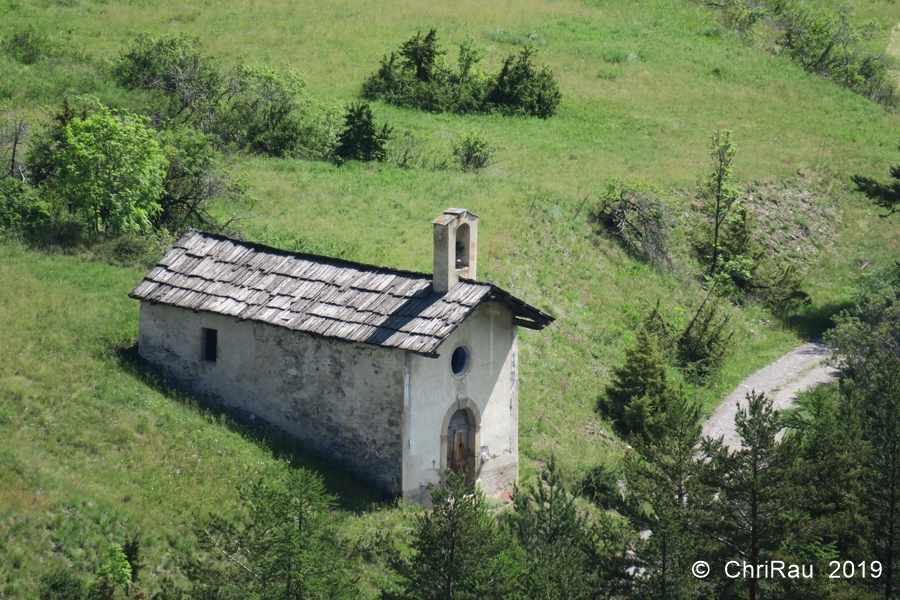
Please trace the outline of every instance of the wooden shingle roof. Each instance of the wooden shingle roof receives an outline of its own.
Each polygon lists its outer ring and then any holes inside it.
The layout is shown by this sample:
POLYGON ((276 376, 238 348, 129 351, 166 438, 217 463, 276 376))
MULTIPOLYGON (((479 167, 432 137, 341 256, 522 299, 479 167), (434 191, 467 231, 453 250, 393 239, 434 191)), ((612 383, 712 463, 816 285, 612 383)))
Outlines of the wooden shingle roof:
POLYGON ((192 230, 185 234, 133 290, 130 297, 144 301, 232 316, 238 319, 258 321, 329 338, 396 348, 430 356, 437 356, 437 348, 464 319, 482 302, 495 301, 505 304, 514 314, 514 324, 535 329, 549 325, 555 319, 491 284, 462 280, 445 294, 433 292, 431 275, 390 269, 308 254, 293 253, 258 244, 230 239, 224 236, 192 230))

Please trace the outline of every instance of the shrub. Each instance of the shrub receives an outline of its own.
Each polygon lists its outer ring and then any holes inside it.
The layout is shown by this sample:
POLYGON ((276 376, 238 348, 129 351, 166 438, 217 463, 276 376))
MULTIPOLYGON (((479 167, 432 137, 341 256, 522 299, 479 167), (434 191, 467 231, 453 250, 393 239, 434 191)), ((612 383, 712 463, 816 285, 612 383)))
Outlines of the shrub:
POLYGON ((59 50, 56 44, 52 42, 48 36, 39 32, 32 26, 22 28, 16 28, 6 37, 2 41, 0 48, 14 60, 22 64, 29 65, 33 64, 44 58, 51 58, 58 54, 59 50))
POLYGON ((447 54, 438 41, 436 30, 432 29, 424 36, 419 32, 395 51, 383 57, 378 70, 362 83, 362 98, 369 100, 380 100, 398 106, 436 112, 451 112, 459 114, 497 111, 503 114, 548 117, 555 113, 561 96, 551 71, 545 67, 539 70, 532 64, 533 46, 525 46, 519 54, 510 55, 505 61, 500 73, 495 76, 485 75, 478 66, 485 53, 468 37, 459 45, 458 71, 454 71, 445 64, 443 57, 447 54))
POLYGON ((670 229, 660 190, 652 185, 636 181, 624 181, 613 179, 607 183, 607 189, 600 197, 600 201, 595 219, 619 239, 628 251, 658 265, 672 266, 668 250, 667 240, 670 229))
POLYGON ((212 128, 221 138, 224 144, 233 144, 240 148, 256 154, 278 157, 292 155, 300 146, 307 129, 303 121, 303 112, 308 103, 305 94, 306 81, 299 72, 283 67, 276 69, 268 67, 256 67, 241 65, 236 70, 227 93, 227 106, 220 108, 212 128))
POLYGON ((688 379, 701 384, 711 381, 720 370, 735 330, 729 328, 730 316, 720 305, 718 301, 712 299, 711 292, 698 308, 692 319, 684 329, 676 342, 677 356, 680 366, 688 379))
POLYGON ((207 129, 214 114, 221 96, 224 83, 215 62, 201 53, 199 39, 183 35, 157 37, 144 32, 131 42, 128 47, 114 62, 111 72, 118 84, 128 89, 160 92, 169 99, 170 105, 163 117, 196 124, 203 129, 207 129))
POLYGON ((495 107, 503 114, 535 116, 546 119, 554 114, 562 97, 551 70, 545 66, 538 71, 532 63, 532 58, 535 53, 533 45, 525 44, 518 55, 513 54, 507 57, 487 96, 486 101, 490 106, 495 107))
POLYGON ((192 128, 182 126, 162 132, 160 139, 167 163, 162 195, 159 199, 160 211, 151 219, 155 228, 176 232, 193 226, 207 230, 222 231, 232 227, 241 212, 252 207, 255 201, 248 193, 249 186, 243 177, 233 175, 226 166, 223 158, 215 146, 215 137, 192 128), (235 211, 230 215, 222 210, 225 206, 235 211), (213 203, 219 210, 213 211, 213 203))
POLYGON ((8 178, 0 180, 0 229, 5 229, 30 236, 50 222, 50 208, 47 203, 42 200, 34 189, 30 188, 20 180, 8 178))
POLYGON ((370 105, 364 102, 360 102, 349 106, 344 118, 344 128, 338 137, 337 144, 334 151, 335 161, 339 164, 350 160, 369 161, 384 161, 387 156, 386 144, 391 138, 391 128, 386 122, 379 130, 375 124, 370 105))
POLYGON ((616 473, 603 464, 598 464, 588 469, 581 479, 580 488, 583 495, 595 503, 607 509, 616 509, 621 505, 622 497, 616 473))
POLYGON ((496 149, 484 135, 476 130, 472 130, 464 136, 453 143, 452 150, 453 154, 458 161, 461 169, 466 172, 478 172, 495 163, 494 158, 496 153, 496 149))
POLYGON ((852 25, 851 11, 848 6, 842 6, 836 11, 825 8, 810 7, 799 1, 775 0, 725 0, 719 3, 705 3, 720 8, 727 26, 742 32, 749 32, 759 22, 772 29, 777 39, 774 46, 809 71, 830 79, 836 83, 887 107, 896 106, 898 102, 895 79, 882 55, 871 53, 861 46, 860 42, 870 39, 875 29, 874 22, 852 25))
POLYGON ((41 576, 39 584, 39 600, 86 600, 88 593, 88 586, 85 580, 73 573, 71 569, 63 567, 58 567, 41 576))

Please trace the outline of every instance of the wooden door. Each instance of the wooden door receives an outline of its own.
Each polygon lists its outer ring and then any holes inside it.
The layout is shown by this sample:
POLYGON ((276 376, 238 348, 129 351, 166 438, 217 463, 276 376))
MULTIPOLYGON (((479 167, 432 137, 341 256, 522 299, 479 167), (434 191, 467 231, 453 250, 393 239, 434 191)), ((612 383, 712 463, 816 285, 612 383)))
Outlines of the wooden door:
POLYGON ((461 410, 456 412, 452 418, 447 432, 448 454, 447 466, 455 473, 467 468, 468 458, 468 447, 469 425, 468 418, 465 412, 461 410))

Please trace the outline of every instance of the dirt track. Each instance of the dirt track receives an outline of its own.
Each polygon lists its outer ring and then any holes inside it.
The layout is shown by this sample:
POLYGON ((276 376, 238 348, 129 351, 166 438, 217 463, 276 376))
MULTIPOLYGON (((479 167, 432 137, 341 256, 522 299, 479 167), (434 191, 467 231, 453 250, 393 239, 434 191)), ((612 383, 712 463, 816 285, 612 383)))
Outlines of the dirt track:
POLYGON ((791 407, 796 400, 798 392, 809 387, 829 382, 836 377, 837 371, 826 364, 832 352, 821 343, 813 342, 804 345, 784 355, 777 360, 747 378, 720 404, 711 418, 704 424, 703 435, 715 438, 723 437, 725 444, 732 448, 738 448, 740 444, 736 433, 734 420, 739 402, 742 407, 747 407, 746 394, 752 391, 763 392, 773 401, 774 408, 780 410, 791 407))

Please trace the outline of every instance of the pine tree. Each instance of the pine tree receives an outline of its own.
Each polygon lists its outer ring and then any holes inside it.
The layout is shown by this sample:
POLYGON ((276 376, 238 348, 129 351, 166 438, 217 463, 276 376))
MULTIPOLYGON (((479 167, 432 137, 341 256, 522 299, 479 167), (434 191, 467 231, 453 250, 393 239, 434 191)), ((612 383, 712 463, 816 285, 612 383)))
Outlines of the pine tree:
POLYGON ((826 342, 834 348, 843 368, 842 395, 852 415, 857 415, 859 436, 864 444, 859 457, 861 464, 862 512, 870 524, 867 538, 874 554, 884 567, 884 574, 880 580, 884 587, 885 598, 894 598, 900 591, 900 444, 900 265, 873 275, 862 292, 856 314, 843 314, 836 318, 837 326, 826 337, 826 342))
MULTIPOLYGON (((700 522, 704 531, 721 545, 725 558, 721 561, 736 560, 757 566, 772 559, 797 523, 798 495, 801 488, 795 484, 797 473, 795 459, 799 453, 799 437, 787 434, 780 442, 775 438, 783 425, 778 413, 763 393, 748 393, 748 407, 739 409, 735 419, 737 431, 741 440, 741 448, 732 451, 719 439, 704 438, 701 445, 703 464, 700 476, 706 488, 704 514, 700 522)), ((749 577, 729 580, 725 586, 746 585, 749 600, 760 598, 760 586, 764 580, 755 572, 749 577)))
POLYGON ((637 435, 649 439, 655 434, 660 419, 670 401, 677 396, 678 390, 670 381, 665 363, 658 352, 656 343, 642 326, 633 346, 627 350, 625 364, 613 370, 613 378, 599 401, 599 406, 613 421, 620 434, 627 437, 637 435))
POLYGON ((389 558, 388 564, 400 579, 401 592, 397 593, 383 593, 381 598, 395 600, 480 600, 486 598, 518 598, 522 553, 509 534, 500 530, 487 508, 483 493, 477 489, 469 489, 465 483, 465 471, 458 474, 447 471, 445 484, 431 489, 432 511, 418 517, 413 527, 411 546, 414 555, 410 558, 402 557, 397 551, 389 558))
POLYGON ((608 588, 615 578, 615 574, 623 571, 624 547, 617 544, 602 533, 599 527, 578 508, 575 497, 564 482, 562 472, 553 457, 532 485, 515 489, 515 512, 509 516, 510 528, 526 554, 527 573, 524 579, 527 596, 531 598, 570 600, 597 598, 599 590, 608 588))
POLYGON ((233 520, 214 514, 195 523, 195 532, 203 552, 190 560, 185 571, 194 584, 191 597, 219 598, 290 599, 333 599, 358 597, 354 579, 349 576, 348 561, 338 542, 336 521, 331 512, 336 497, 327 494, 322 476, 304 469, 285 469, 268 478, 262 478, 240 491, 243 507, 241 518, 233 520))
POLYGON ((391 138, 391 128, 386 122, 379 131, 375 124, 373 115, 370 105, 365 102, 359 102, 348 107, 347 111, 344 117, 344 128, 339 135, 334 151, 335 159, 339 164, 350 160, 369 161, 384 161, 387 156, 386 144, 391 138))
POLYGON ((700 440, 701 428, 701 408, 683 393, 674 397, 661 421, 657 437, 648 444, 641 439, 635 441, 635 452, 629 453, 624 462, 627 493, 624 504, 624 511, 634 525, 643 530, 649 530, 650 535, 638 545, 636 552, 645 573, 636 581, 638 597, 671 599, 696 598, 700 582, 691 575, 690 566, 702 557, 702 546, 693 523, 696 511, 694 498, 699 467, 695 459, 696 447, 700 440))
POLYGON ((712 236, 710 242, 709 271, 708 276, 712 279, 716 274, 720 265, 721 242, 720 238, 723 226, 742 193, 741 189, 733 185, 731 181, 733 170, 732 164, 736 150, 731 138, 731 130, 716 130, 712 136, 710 155, 713 160, 713 170, 702 184, 699 191, 700 197, 706 201, 707 212, 712 220, 712 236))

